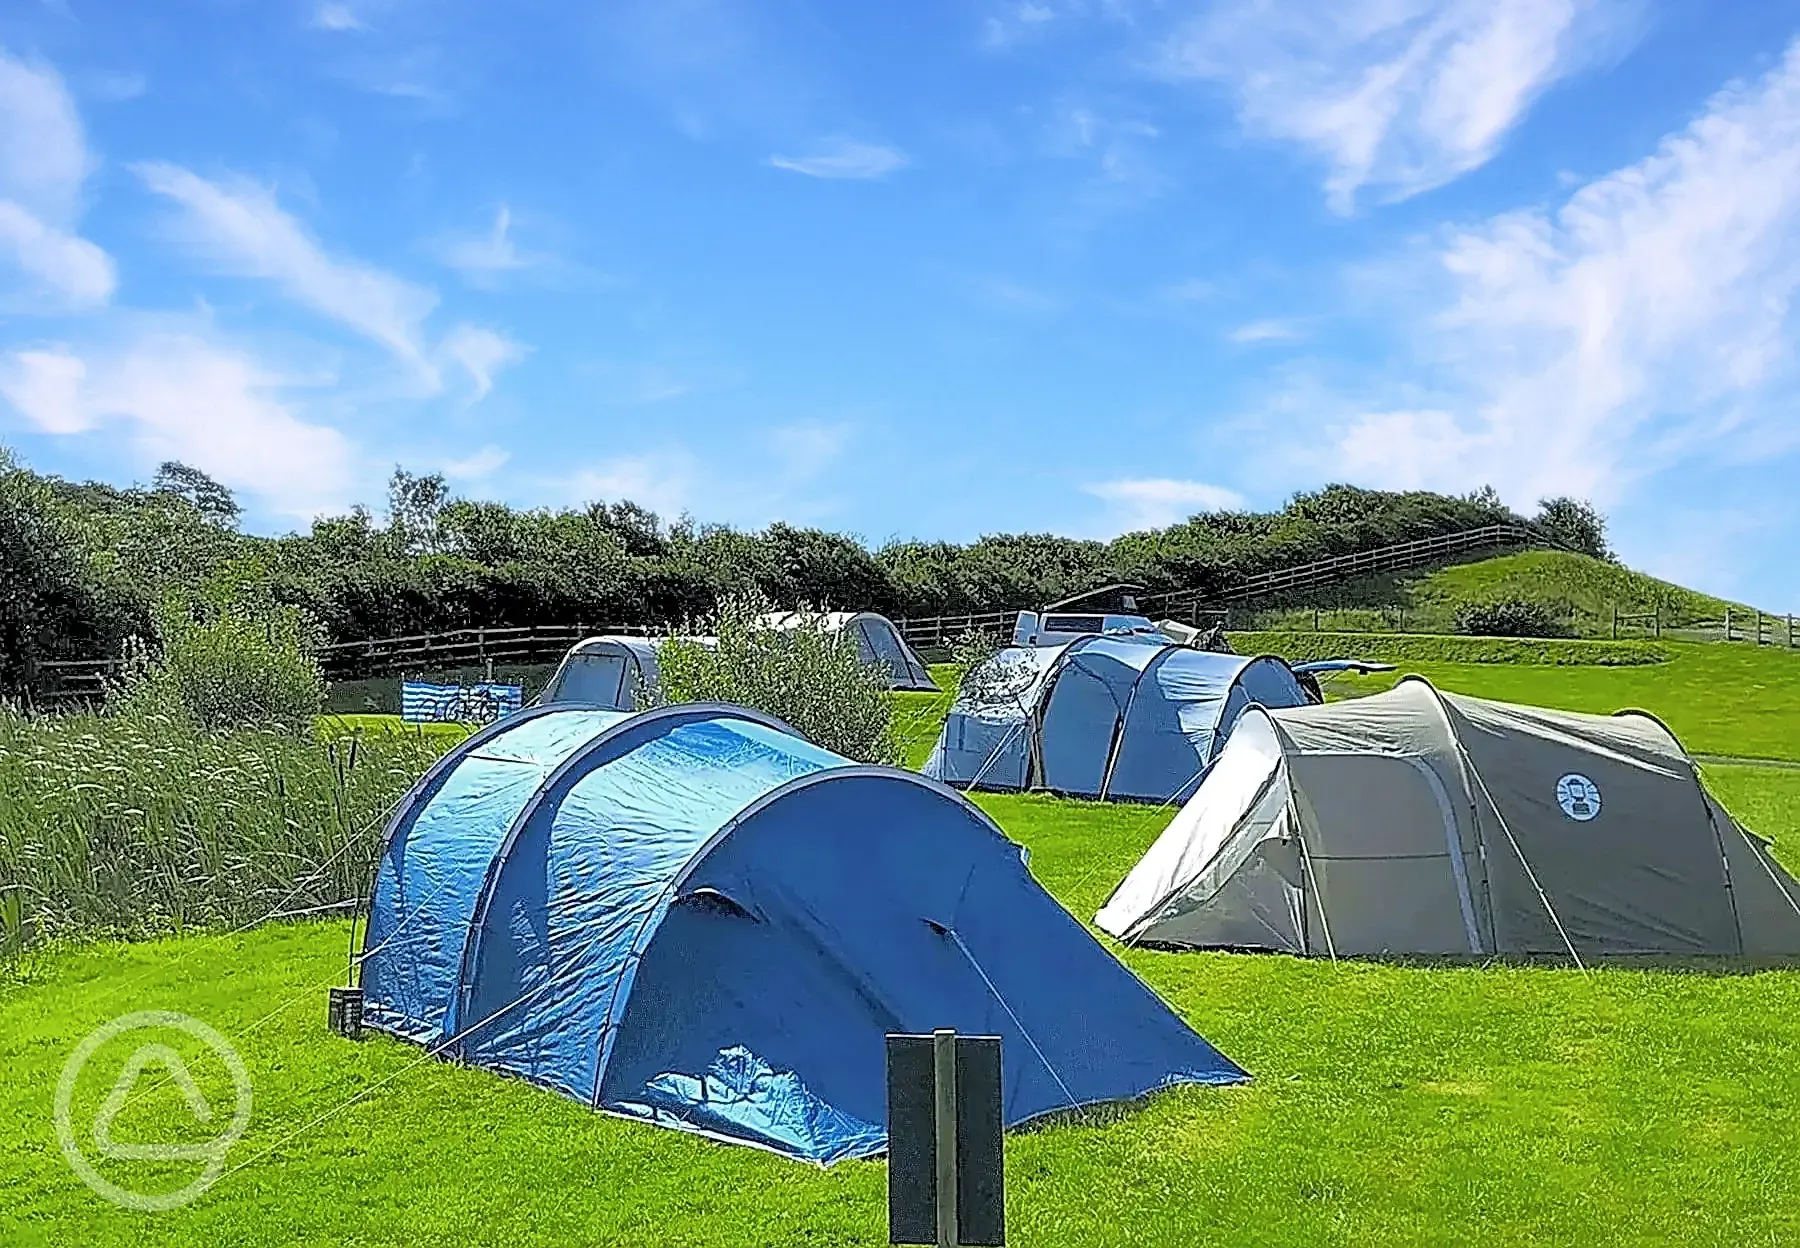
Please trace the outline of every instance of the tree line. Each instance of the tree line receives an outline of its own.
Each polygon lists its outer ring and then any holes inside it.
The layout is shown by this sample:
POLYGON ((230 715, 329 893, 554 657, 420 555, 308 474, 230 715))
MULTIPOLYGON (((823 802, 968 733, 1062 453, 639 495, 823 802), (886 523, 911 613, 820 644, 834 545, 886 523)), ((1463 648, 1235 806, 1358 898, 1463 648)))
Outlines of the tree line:
POLYGON ((1167 528, 1130 533, 1106 543, 1038 533, 988 535, 970 543, 893 541, 872 549, 852 536, 779 523, 754 531, 658 515, 630 501, 598 501, 572 509, 528 509, 453 496, 442 476, 395 469, 381 516, 364 506, 315 520, 306 531, 270 537, 240 530, 241 508, 230 490, 192 466, 166 462, 149 485, 122 487, 37 473, 0 448, 0 688, 23 688, 43 660, 116 656, 128 638, 150 634, 153 615, 173 596, 198 601, 226 590, 299 609, 331 640, 346 641, 481 626, 587 623, 677 624, 705 616, 727 595, 755 592, 781 606, 875 610, 892 616, 958 614, 1032 607, 1118 579, 1158 589, 1221 590, 1246 576, 1313 560, 1497 523, 1534 524, 1564 543, 1605 557, 1604 521, 1587 504, 1568 499, 1547 500, 1530 520, 1510 511, 1490 488, 1466 496, 1368 490, 1339 484, 1297 494, 1275 512, 1204 512, 1167 528))

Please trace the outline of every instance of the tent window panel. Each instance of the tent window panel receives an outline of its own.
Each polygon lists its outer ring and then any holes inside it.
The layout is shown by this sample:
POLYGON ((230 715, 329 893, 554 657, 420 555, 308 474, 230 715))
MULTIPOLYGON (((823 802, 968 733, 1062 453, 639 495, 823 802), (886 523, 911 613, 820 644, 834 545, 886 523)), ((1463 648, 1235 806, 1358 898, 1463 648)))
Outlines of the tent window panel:
POLYGON ((618 654, 581 655, 569 666, 558 694, 560 700, 590 702, 609 707, 621 706, 620 693, 626 684, 626 657, 618 654))
MULTIPOLYGON (((1390 954, 1468 955, 1470 945, 1450 858, 1441 852, 1438 856, 1372 859, 1335 859, 1311 856, 1309 872, 1315 885, 1312 897, 1315 921, 1320 909, 1336 953, 1341 956, 1378 956, 1390 954)), ((1314 953, 1324 951, 1324 939, 1315 925, 1312 941, 1314 953)))
POLYGON ((1446 814, 1426 778, 1405 758, 1363 754, 1359 755, 1301 755, 1288 760, 1297 788, 1308 796, 1315 832, 1309 836, 1308 849, 1316 857, 1383 859, 1388 857, 1445 856, 1455 831, 1446 826, 1446 814))

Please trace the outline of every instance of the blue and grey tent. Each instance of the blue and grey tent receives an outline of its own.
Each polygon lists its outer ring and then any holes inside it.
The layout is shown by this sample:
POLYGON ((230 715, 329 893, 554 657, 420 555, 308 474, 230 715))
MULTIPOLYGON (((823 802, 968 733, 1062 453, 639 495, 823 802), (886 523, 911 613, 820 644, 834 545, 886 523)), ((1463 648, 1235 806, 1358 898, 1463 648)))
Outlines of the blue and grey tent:
POLYGON ((1309 700, 1288 664, 1276 657, 1221 654, 1136 637, 1086 636, 1062 647, 1006 649, 964 684, 923 772, 956 787, 1011 791, 1032 788, 1101 799, 1164 802, 1191 796, 1242 711, 1253 703, 1273 708, 1303 705, 1309 700))
POLYGON ((641 697, 652 697, 658 689, 659 673, 656 644, 647 638, 626 636, 599 636, 580 641, 569 650, 537 698, 536 703, 575 702, 622 710, 636 710, 641 697))
POLYGON ((681 704, 635 715, 560 703, 526 710, 459 743, 413 788, 388 828, 370 902, 361 978, 370 1025, 468 1063, 515 1075, 607 1111, 822 1163, 885 1149, 885 1034, 946 1028, 1004 1037, 1003 1112, 1009 1126, 1067 1107, 1133 1098, 1175 1083, 1233 1084, 1248 1077, 1176 1016, 1033 880, 1021 849, 961 795, 910 772, 855 764, 803 741, 778 721, 735 707, 681 704))

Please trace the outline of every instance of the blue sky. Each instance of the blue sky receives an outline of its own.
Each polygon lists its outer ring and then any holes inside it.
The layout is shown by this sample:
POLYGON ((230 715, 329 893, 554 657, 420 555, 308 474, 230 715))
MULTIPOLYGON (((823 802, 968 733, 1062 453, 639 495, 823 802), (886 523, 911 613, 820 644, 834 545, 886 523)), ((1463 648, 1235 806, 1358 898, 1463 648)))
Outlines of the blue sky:
POLYGON ((885 6, 778 0, 620 0, 592 5, 454 0, 14 0, 0 15, 0 435, 41 470, 127 482, 181 457, 235 487, 261 531, 379 496, 393 464, 448 473, 460 493, 537 506, 629 497, 666 512, 755 526, 780 518, 884 539, 1048 530, 1101 538, 1212 506, 1268 506, 1327 481, 1464 491, 1490 482, 1518 508, 1552 492, 1591 496, 1612 515, 1616 545, 1633 564, 1776 610, 1800 610, 1800 439, 1791 305, 1800 267, 1800 13, 1788 5, 1659 0, 918 0, 885 6))

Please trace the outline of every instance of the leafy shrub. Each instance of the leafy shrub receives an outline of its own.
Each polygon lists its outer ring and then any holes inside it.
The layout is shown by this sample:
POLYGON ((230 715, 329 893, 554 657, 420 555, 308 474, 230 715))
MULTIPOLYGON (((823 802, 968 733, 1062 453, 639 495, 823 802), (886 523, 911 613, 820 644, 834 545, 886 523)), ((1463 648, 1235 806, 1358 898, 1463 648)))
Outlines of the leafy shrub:
POLYGON ((316 656, 319 639, 317 628, 299 609, 274 603, 241 585, 216 588, 195 601, 177 593, 165 596, 154 611, 155 645, 136 637, 128 641, 125 667, 119 680, 108 690, 108 709, 122 715, 166 714, 178 716, 208 732, 252 725, 273 727, 298 735, 311 734, 314 720, 325 705, 327 686, 316 656))
POLYGON ((1567 605, 1520 598, 1503 598, 1464 606, 1457 614, 1458 631, 1470 636, 1555 638, 1573 636, 1568 621, 1567 605))
POLYGON ((771 606, 761 594, 749 593, 727 596, 707 625, 715 640, 710 645, 689 637, 669 636, 659 647, 661 703, 715 701, 745 706, 779 718, 815 744, 860 762, 893 764, 901 757, 894 727, 894 701, 885 671, 862 664, 853 639, 826 631, 816 617, 794 628, 774 628, 762 618, 771 606))

